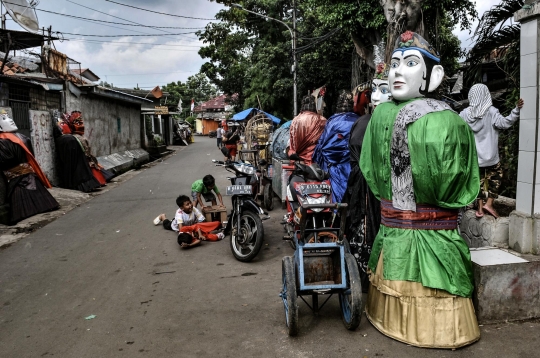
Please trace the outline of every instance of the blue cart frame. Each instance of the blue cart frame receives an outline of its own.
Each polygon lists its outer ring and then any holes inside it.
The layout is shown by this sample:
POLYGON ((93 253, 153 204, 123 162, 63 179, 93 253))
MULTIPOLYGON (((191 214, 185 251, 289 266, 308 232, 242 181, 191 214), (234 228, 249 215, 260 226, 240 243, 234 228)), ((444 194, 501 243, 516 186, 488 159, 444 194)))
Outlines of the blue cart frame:
POLYGON ((356 329, 360 323, 362 302, 362 291, 359 271, 356 261, 349 251, 348 244, 344 234, 347 204, 333 203, 335 204, 307 205, 301 207, 300 229, 295 233, 294 239, 296 246, 295 255, 284 257, 282 261, 282 289, 280 296, 283 301, 287 326, 289 335, 293 336, 298 333, 298 307, 297 298, 300 297, 313 312, 317 313, 326 304, 333 294, 339 294, 343 322, 347 329, 352 330, 356 329), (339 228, 306 229, 307 210, 330 208, 340 212, 341 219, 339 228), (319 234, 325 232, 332 232, 337 233, 338 240, 334 242, 319 242, 319 234), (319 295, 327 295, 326 300, 319 306, 319 295), (311 305, 305 300, 303 296, 312 296, 311 305), (306 242, 306 237, 312 237, 312 242, 306 242))

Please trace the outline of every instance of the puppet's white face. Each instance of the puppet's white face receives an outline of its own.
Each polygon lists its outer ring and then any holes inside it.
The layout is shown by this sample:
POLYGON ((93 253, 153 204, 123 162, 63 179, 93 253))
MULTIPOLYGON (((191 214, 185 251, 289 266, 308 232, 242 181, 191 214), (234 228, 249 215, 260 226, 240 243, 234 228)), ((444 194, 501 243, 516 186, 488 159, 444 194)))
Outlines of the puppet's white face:
POLYGON ((416 50, 408 50, 404 51, 397 51, 393 53, 390 66, 389 76, 390 90, 394 98, 400 101, 402 101, 424 96, 419 91, 425 87, 425 82, 424 77, 426 73, 426 65, 420 51, 416 50))
POLYGON ((374 107, 382 103, 392 101, 392 95, 389 88, 388 80, 375 79, 372 82, 372 87, 371 102, 374 107))
MULTIPOLYGON (((425 77, 427 74, 427 67, 421 52, 417 50, 411 50, 399 51, 393 53, 390 66, 389 77, 390 90, 394 99, 399 101, 403 101, 424 96, 421 91, 425 93, 426 89, 426 82, 425 77)), ((431 92, 438 88, 442 82, 444 77, 444 69, 441 65, 436 65, 432 68, 429 82, 429 86, 426 92, 431 92)))
POLYGON ((18 129, 16 125, 12 119, 6 114, 1 114, 0 117, 0 132, 16 132, 18 129))

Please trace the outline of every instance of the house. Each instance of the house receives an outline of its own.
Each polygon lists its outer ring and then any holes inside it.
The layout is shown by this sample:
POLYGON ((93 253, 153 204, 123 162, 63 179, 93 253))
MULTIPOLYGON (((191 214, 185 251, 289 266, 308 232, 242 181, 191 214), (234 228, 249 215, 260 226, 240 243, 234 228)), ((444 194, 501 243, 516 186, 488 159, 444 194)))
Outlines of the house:
POLYGON ((150 100, 141 104, 141 116, 144 134, 144 138, 140 138, 146 150, 153 151, 152 147, 155 145, 154 140, 155 136, 159 137, 163 142, 164 145, 171 145, 173 141, 173 115, 177 113, 170 110, 169 106, 161 105, 162 101, 166 102, 169 92, 137 89, 115 88, 116 90, 150 100))
POLYGON ((233 112, 233 106, 227 104, 228 95, 223 94, 199 105, 195 107, 193 111, 196 117, 196 132, 203 135, 208 135, 209 132, 217 130, 219 124, 222 120, 226 120, 233 112))
POLYGON ((81 63, 45 45, 46 40, 54 40, 38 34, 8 30, 0 30, 0 41, 12 38, 7 53, 0 54, 4 60, 0 66, 0 106, 11 114, 18 127, 20 132, 30 137, 38 162, 52 183, 57 184, 55 172, 55 150, 52 129, 61 113, 81 110, 85 124, 85 136, 89 139, 92 149, 92 154, 97 157, 103 166, 114 171, 122 171, 138 163, 149 159, 148 153, 142 149, 145 137, 143 124, 141 118, 141 104, 153 102, 148 99, 113 89, 102 87, 93 82, 100 78, 88 69, 81 69, 81 63), (42 54, 25 58, 10 55, 10 50, 20 50, 42 46, 42 54))

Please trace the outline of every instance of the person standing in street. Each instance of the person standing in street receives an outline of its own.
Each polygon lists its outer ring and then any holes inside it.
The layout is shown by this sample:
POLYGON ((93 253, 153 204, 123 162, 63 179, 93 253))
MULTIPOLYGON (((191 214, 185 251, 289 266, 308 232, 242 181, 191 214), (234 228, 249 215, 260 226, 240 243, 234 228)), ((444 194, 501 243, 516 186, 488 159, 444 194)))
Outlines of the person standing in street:
POLYGON ((223 134, 223 130, 221 126, 221 124, 219 124, 216 132, 217 144, 218 149, 221 149, 222 145, 223 147, 222 138, 223 134))

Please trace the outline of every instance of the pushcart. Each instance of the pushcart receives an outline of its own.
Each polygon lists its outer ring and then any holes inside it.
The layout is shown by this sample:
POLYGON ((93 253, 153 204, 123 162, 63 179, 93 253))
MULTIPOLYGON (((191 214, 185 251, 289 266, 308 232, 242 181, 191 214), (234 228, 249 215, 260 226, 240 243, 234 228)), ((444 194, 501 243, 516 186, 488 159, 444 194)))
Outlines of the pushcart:
POLYGON ((250 162, 257 170, 259 181, 257 197, 260 199, 264 207, 268 210, 273 210, 273 203, 274 193, 272 187, 272 173, 273 173, 269 146, 273 131, 273 122, 263 111, 252 117, 246 124, 245 129, 245 141, 246 149, 239 150, 239 158, 243 161, 250 162))
POLYGON ((360 323, 362 302, 362 290, 358 266, 354 257, 350 252, 347 241, 344 237, 347 204, 308 204, 299 208, 301 211, 300 228, 296 233, 294 238, 296 249, 293 256, 285 256, 282 260, 282 289, 280 295, 284 306, 286 323, 289 336, 297 335, 299 327, 298 297, 316 314, 335 293, 339 296, 342 320, 346 328, 350 330, 356 329, 360 323), (306 229, 307 210, 330 208, 339 211, 341 217, 340 228, 328 228, 306 229), (328 232, 337 232, 336 239, 329 241, 321 238, 329 237, 328 232), (326 296, 326 300, 319 306, 319 296, 326 296), (311 305, 303 298, 311 295, 311 305))
POLYGON ((290 176, 294 170, 294 165, 288 160, 281 160, 276 158, 272 158, 272 183, 273 193, 280 199, 281 203, 281 208, 284 209, 286 208, 286 202, 287 188, 290 176))

